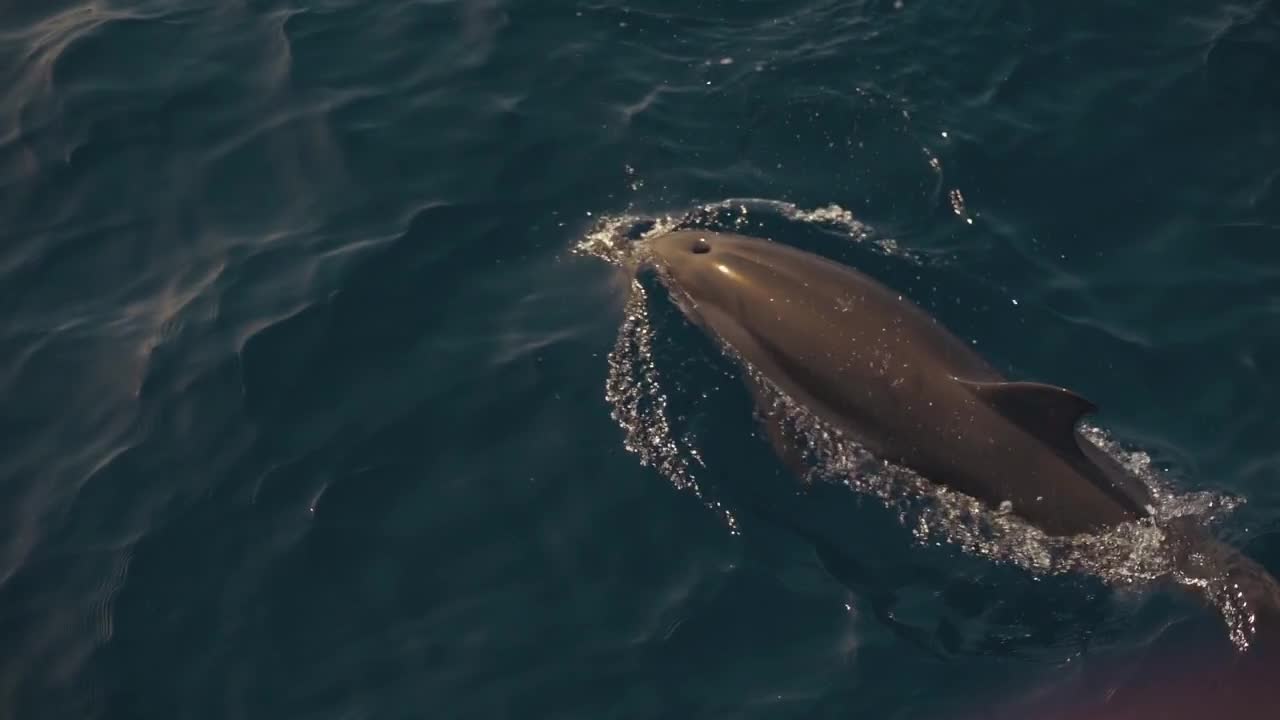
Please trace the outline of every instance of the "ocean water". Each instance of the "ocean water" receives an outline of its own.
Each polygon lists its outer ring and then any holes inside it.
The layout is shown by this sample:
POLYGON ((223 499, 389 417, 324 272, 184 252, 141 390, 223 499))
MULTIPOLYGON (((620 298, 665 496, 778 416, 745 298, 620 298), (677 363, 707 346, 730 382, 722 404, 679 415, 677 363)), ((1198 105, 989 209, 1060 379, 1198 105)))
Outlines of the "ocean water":
POLYGON ((1280 5, 1273 1, 1056 3, 960 0, 47 0, 0 4, 0 720, 60 718, 953 718, 1050 698, 1105 698, 1142 661, 1189 667, 1228 632, 1210 607, 1127 571, 1148 555, 1139 535, 1111 539, 1107 572, 1055 571, 1009 543, 968 545, 855 482, 798 483, 767 444, 735 367, 625 264, 634 238, 670 225, 743 228, 855 264, 911 296, 1010 375, 1068 386, 1101 406, 1092 422, 1117 455, 1166 489, 1164 507, 1211 525, 1218 536, 1280 574, 1280 5))

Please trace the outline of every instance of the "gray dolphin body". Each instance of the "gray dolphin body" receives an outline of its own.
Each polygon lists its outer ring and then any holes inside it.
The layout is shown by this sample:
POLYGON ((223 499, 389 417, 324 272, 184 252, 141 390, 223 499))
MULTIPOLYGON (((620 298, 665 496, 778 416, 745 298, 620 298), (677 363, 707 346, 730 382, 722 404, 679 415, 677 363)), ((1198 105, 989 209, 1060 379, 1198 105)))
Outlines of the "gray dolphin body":
POLYGON ((926 478, 995 506, 1009 503, 1013 512, 1050 535, 1070 535, 1095 531, 1150 515, 1147 487, 1077 431, 1077 421, 1095 406, 1069 390, 1037 383, 1008 381, 964 343, 901 294, 848 267, 772 241, 739 235, 698 231, 678 231, 652 238, 648 244, 661 276, 686 316, 731 348, 744 361, 819 418, 865 445, 876 456, 911 468, 926 478))

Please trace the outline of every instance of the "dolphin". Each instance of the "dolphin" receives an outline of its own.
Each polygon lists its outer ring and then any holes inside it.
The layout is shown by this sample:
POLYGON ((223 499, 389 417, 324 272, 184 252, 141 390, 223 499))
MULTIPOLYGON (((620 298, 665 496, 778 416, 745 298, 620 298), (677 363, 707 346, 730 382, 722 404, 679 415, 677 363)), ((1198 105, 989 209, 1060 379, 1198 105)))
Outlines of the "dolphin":
MULTIPOLYGON (((677 230, 646 239, 646 267, 653 267, 682 313, 758 374, 828 425, 865 446, 874 456, 912 469, 926 479, 1012 513, 1052 537, 1101 532, 1121 524, 1150 518, 1154 512, 1148 487, 1079 431, 1079 421, 1098 408, 1072 390, 1048 384, 1008 379, 940 323, 899 292, 850 267, 768 239, 699 230, 677 230)), ((1185 522, 1176 529, 1172 545, 1186 568, 1201 577, 1228 573, 1249 604, 1248 613, 1263 608, 1280 617, 1280 586, 1262 567, 1208 537, 1201 528, 1185 522)), ((770 428, 775 445, 781 444, 779 431, 770 428)))
POLYGON ((686 230, 660 235, 647 243, 663 280, 683 312, 791 398, 880 457, 912 469, 923 476, 992 505, 1005 507, 1051 536, 1093 532, 1151 515, 1151 499, 1144 485, 1076 430, 1077 422, 1096 406, 1068 389, 1040 383, 1009 381, 962 341, 900 293, 851 268, 780 243, 741 235, 686 230))

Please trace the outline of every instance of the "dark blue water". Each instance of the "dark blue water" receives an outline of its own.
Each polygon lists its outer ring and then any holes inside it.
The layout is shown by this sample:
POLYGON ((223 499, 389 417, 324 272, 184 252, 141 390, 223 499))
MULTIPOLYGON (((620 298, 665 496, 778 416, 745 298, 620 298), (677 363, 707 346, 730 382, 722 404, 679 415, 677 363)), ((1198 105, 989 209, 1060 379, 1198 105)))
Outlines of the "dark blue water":
POLYGON ((1120 587, 1084 573, 1040 574, 917 537, 893 509, 835 482, 800 491, 753 422, 750 396, 728 363, 655 292, 648 297, 649 353, 618 352, 629 278, 600 256, 658 222, 737 223, 860 266, 908 293, 1010 374, 1072 387, 1101 406, 1095 423, 1184 494, 1210 498, 1215 533, 1280 573, 1280 6, 1274 0, 1218 2, 496 0, 44 0, 0 8, 0 718, 939 718, 1056 693, 1101 698, 1111 687, 1087 671, 1183 650, 1174 637, 1226 635, 1214 612, 1159 584, 1120 587), (612 360, 668 403, 636 426, 607 392, 612 360))

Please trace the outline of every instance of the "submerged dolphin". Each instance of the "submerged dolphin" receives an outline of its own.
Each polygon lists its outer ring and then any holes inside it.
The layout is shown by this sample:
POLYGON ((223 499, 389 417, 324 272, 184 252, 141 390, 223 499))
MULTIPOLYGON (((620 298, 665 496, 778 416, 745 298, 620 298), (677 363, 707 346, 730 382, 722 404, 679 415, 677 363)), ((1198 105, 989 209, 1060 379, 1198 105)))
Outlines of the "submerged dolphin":
MULTIPOLYGON (((686 317, 722 342, 755 371, 828 424, 866 446, 877 457, 911 468, 927 479, 997 507, 1003 507, 1050 535, 1061 536, 1097 532, 1153 514, 1148 488, 1077 430, 1078 421, 1096 406, 1070 390, 1040 383, 1009 381, 954 335, 898 292, 847 266, 769 240, 725 233, 683 229, 646 240, 652 263, 686 317)), ((1280 612, 1280 586, 1258 565, 1184 523, 1173 538, 1183 565, 1201 576, 1229 576, 1246 602, 1246 614, 1264 610, 1275 616, 1280 612)))

